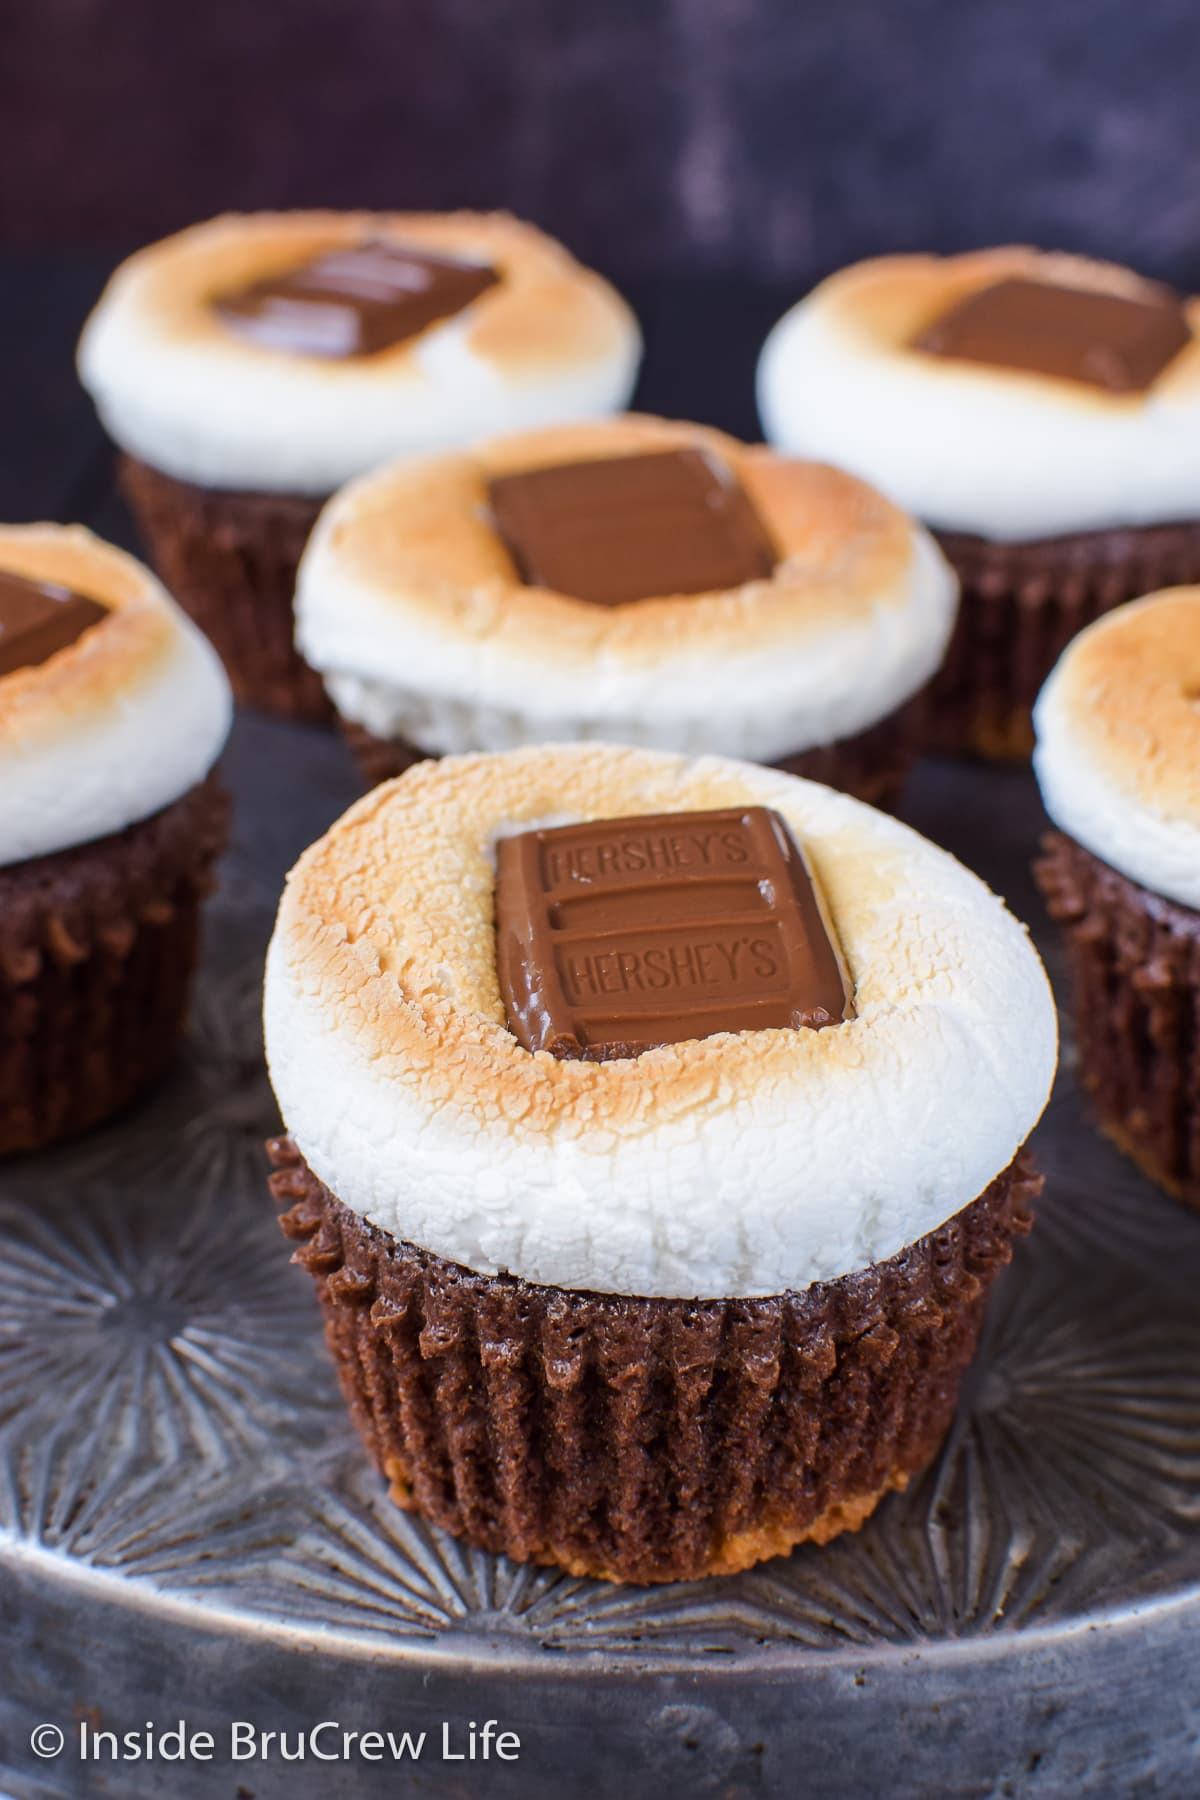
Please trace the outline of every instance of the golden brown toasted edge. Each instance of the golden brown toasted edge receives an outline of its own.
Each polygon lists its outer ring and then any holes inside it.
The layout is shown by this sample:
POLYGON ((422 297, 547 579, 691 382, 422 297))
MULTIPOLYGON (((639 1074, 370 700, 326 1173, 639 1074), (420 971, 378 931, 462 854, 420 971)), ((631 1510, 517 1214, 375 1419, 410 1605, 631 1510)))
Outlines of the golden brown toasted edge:
POLYGON ((635 664, 679 645, 680 604, 686 604, 689 648, 724 645, 742 652, 840 629, 853 631, 880 612, 903 612, 910 603, 916 527, 902 511, 861 480, 827 465, 790 458, 703 426, 627 413, 606 421, 539 430, 485 441, 466 453, 396 463, 347 489, 331 508, 327 548, 341 576, 427 622, 434 630, 479 637, 484 614, 489 633, 542 660, 578 661, 604 651, 635 664), (526 586, 489 516, 488 483, 494 476, 570 462, 678 448, 705 450, 730 468, 760 516, 779 558, 772 576, 735 589, 697 595, 657 597, 606 608, 547 589, 526 586))
MULTIPOLYGON (((973 293, 1016 275, 1136 297, 1155 285, 1125 266, 1067 253, 1043 251, 1028 245, 1008 245, 952 256, 913 254, 882 257, 854 264, 832 275, 816 289, 810 299, 859 340, 864 350, 901 356, 938 382, 963 381, 965 368, 957 360, 931 357, 912 347, 915 339, 947 311, 973 293)), ((976 365, 968 378, 1054 391, 1056 400, 1092 410, 1124 412, 1138 410, 1152 398, 1191 399, 1200 385, 1200 297, 1188 296, 1183 302, 1194 337, 1144 393, 1112 393, 1042 374, 976 365)))
POLYGON ((111 616, 43 663, 16 670, 0 679, 0 747, 79 727, 97 713, 122 704, 124 697, 156 671, 174 646, 179 628, 166 592, 143 564, 79 526, 40 523, 0 527, 0 566, 31 579, 56 582, 109 607, 111 616))
POLYGON ((363 797, 299 861, 288 878, 275 933, 276 975, 298 988, 369 1069, 373 1080, 420 1097, 420 1107, 503 1119, 521 1134, 538 1135, 601 1116, 613 1130, 638 1129, 686 1117, 710 1102, 715 1083, 731 1093, 783 1091, 805 1070, 859 1072, 864 1046, 851 1030, 748 1032, 665 1046, 631 1060, 601 1063, 564 1060, 525 1051, 508 1028, 495 959, 492 847, 498 834, 552 818, 597 818, 757 804, 775 806, 796 830, 831 913, 856 991, 856 1008, 907 991, 925 955, 918 923, 909 945, 882 938, 877 894, 911 879, 911 861, 927 847, 902 837, 875 811, 794 778, 720 758, 689 759, 598 744, 452 757, 419 764, 363 797), (809 815, 839 815, 814 838, 809 815))
MULTIPOLYGON (((639 337, 637 323, 627 304, 603 277, 575 260, 557 240, 506 213, 420 213, 316 210, 223 215, 145 247, 119 266, 99 305, 132 297, 156 336, 185 345, 217 346, 239 360, 264 353, 226 331, 211 308, 215 297, 383 231, 419 248, 488 260, 501 270, 505 280, 475 302, 464 325, 466 343, 480 357, 516 375, 601 360, 639 337)), ((418 354, 424 333, 370 357, 371 374, 406 372, 418 354)), ((361 362, 305 360, 311 375, 327 380, 358 379, 361 362)))
POLYGON ((1075 640, 1066 652, 1057 677, 1057 705, 1078 745, 1093 759, 1098 769, 1125 791, 1156 811, 1200 825, 1200 586, 1162 590, 1112 611, 1075 640))

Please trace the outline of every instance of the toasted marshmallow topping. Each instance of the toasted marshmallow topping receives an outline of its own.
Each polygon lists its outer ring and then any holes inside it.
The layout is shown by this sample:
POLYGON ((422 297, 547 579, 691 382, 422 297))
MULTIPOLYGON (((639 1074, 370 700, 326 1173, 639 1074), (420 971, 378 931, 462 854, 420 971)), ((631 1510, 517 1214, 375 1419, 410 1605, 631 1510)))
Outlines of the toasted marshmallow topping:
POLYGON ((0 676, 0 866, 55 852, 123 830, 173 802, 208 773, 225 743, 233 711, 228 683, 214 651, 145 567, 82 528, 37 524, 0 527, 0 568, 36 581, 55 583, 104 604, 109 615, 46 660, 0 676))
POLYGON ((1152 892, 1200 910, 1200 587, 1183 587, 1153 594, 1108 613, 1073 639, 1042 690, 1033 715, 1037 738, 1034 765, 1048 814, 1061 829, 1104 862, 1152 892))
POLYGON ((300 567, 297 595, 297 642, 305 658, 322 672, 341 714, 384 738, 403 737, 431 754, 512 748, 539 742, 605 738, 653 747, 734 754, 769 761, 851 736, 891 714, 926 683, 941 663, 957 610, 957 582, 927 533, 862 483, 826 466, 795 462, 698 426, 630 415, 609 421, 493 440, 464 453, 391 465, 346 488, 325 508, 300 567), (677 448, 700 449, 737 480, 773 543, 777 561, 771 574, 734 589, 603 605, 524 584, 487 507, 492 476, 607 456, 629 456, 677 448))
POLYGON ((443 215, 298 212, 220 217, 146 248, 119 267, 88 322, 79 346, 79 371, 110 434, 123 449, 172 476, 210 487, 322 495, 387 458, 456 446, 482 434, 607 413, 627 403, 642 348, 635 319, 615 291, 544 234, 505 215, 443 215), (380 240, 493 266, 502 278, 461 311, 373 355, 338 358, 267 348, 229 327, 214 302, 255 282, 336 250, 380 240))
POLYGON ((389 1233, 481 1272, 509 1271, 537 1283, 648 1296, 751 1296, 833 1279, 891 1256, 969 1204, 1007 1165, 1042 1113, 1056 1066, 1055 1011, 1044 973, 1023 929, 984 885, 942 851, 887 816, 816 784, 733 761, 583 745, 426 762, 365 797, 304 855, 288 880, 267 962, 265 1016, 269 1068, 287 1127, 313 1170, 345 1204, 389 1233), (524 1049, 508 1027, 498 978, 493 917, 494 845, 499 836, 537 824, 747 806, 776 808, 811 865, 854 986, 854 1017, 820 1030, 781 1027, 669 1044, 633 1059, 575 1062, 524 1049))
MULTIPOLYGON (((1041 373, 931 354, 915 341, 955 304, 1002 281, 1020 278, 1136 298, 1156 290, 1129 270, 1076 257, 1010 247, 954 257, 894 256, 858 264, 829 278, 781 319, 766 340, 758 370, 759 408, 769 440, 790 453, 825 458, 859 474, 934 527, 1008 541, 1200 517, 1200 342, 1194 337, 1142 391, 1121 392, 1041 373)), ((1194 331, 1200 328, 1200 302, 1188 300, 1185 308, 1194 331)))

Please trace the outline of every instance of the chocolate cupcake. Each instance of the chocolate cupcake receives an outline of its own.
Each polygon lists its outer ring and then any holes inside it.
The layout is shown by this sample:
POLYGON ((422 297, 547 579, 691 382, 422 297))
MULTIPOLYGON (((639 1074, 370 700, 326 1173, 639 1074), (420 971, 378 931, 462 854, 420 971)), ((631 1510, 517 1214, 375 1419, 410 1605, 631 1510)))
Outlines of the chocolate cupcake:
POLYGON ((934 527, 963 584, 958 629, 922 722, 922 741, 930 748, 1022 757, 1032 748, 1031 708, 1041 685, 1072 636, 1101 613, 1155 587, 1200 579, 1200 356, 1194 336, 1198 304, 1113 265, 1018 246, 948 258, 901 256, 864 263, 833 276, 781 320, 767 341, 759 366, 759 406, 770 439, 790 452, 824 456, 858 473, 934 527))
POLYGON ((0 527, 0 1154, 35 1148, 91 1127, 123 1105, 166 1066, 184 1020, 196 949, 199 908, 227 830, 227 801, 211 771, 228 732, 232 707, 228 684, 210 647, 143 566, 80 528, 43 524, 0 527))
POLYGON ((824 466, 793 461, 695 425, 629 416, 492 440, 458 453, 392 464, 347 487, 326 508, 301 565, 297 596, 297 641, 308 663, 320 670, 368 779, 385 779, 425 755, 512 748, 539 742, 606 739, 694 753, 708 751, 776 763, 883 804, 894 801, 911 757, 905 712, 941 662, 954 622, 957 584, 928 534, 860 481, 824 466))
POLYGON ((1055 1067, 1055 1014, 1043 971, 1022 929, 975 876, 895 820, 827 787, 730 760, 577 745, 425 762, 365 797, 304 855, 289 879, 267 961, 265 1011, 269 1066, 289 1136, 272 1147, 285 1230, 316 1281, 344 1393, 395 1500, 484 1548, 594 1576, 650 1582, 729 1571, 856 1526, 935 1455, 979 1329, 987 1294, 1039 1187, 1023 1146, 1043 1107, 1055 1067))
POLYGON ((1078 1064, 1104 1132, 1166 1190, 1200 1207, 1200 775, 1200 588, 1185 588, 1149 596, 1115 611, 1080 635, 1065 653, 1037 702, 1035 766, 1047 811, 1058 831, 1047 838, 1038 874, 1052 911, 1064 925, 1070 955, 1078 1064))
POLYGON ((542 233, 505 215, 301 212, 222 217, 142 250, 118 269, 84 329, 78 366, 109 433, 124 452, 124 486, 163 577, 220 649, 239 698, 291 717, 326 716, 325 690, 293 650, 292 600, 297 561, 323 500, 346 481, 387 458, 448 448, 486 433, 605 413, 628 402, 641 349, 636 321, 613 290, 542 233))

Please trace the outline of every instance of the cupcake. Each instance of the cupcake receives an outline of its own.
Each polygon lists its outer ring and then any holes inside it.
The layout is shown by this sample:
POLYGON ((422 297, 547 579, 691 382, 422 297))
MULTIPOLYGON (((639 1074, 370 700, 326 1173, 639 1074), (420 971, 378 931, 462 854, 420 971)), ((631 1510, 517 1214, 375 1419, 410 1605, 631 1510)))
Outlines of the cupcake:
POLYGON ((584 739, 741 756, 781 765, 882 804, 895 800, 910 758, 906 709, 940 664, 953 626, 957 584, 928 534, 858 480, 824 466, 793 461, 696 425, 629 416, 492 440, 463 451, 390 465, 348 486, 326 507, 301 565, 297 595, 297 641, 306 660, 321 672, 368 780, 387 778, 424 756, 584 739))
POLYGON ((81 528, 42 524, 0 527, 0 1154, 39 1147, 92 1126, 133 1098, 166 1064, 182 1027, 196 952, 199 909, 227 831, 227 801, 211 770, 227 736, 232 709, 228 685, 213 651, 145 568, 81 528))
POLYGON ((87 324, 79 348, 79 372, 123 458, 123 486, 163 578, 220 649, 239 698, 287 716, 317 718, 328 712, 324 688, 294 653, 292 609, 296 564, 323 500, 344 483, 387 458, 450 448, 487 433, 606 413, 628 402, 641 350, 636 321, 613 290, 542 233, 505 215, 301 212, 220 217, 141 251, 118 269, 87 324))
POLYGON ((264 1005, 269 1065, 288 1135, 273 1146, 274 1186, 298 1260, 314 1274, 346 1399, 395 1500, 476 1545, 584 1575, 646 1582, 726 1572, 856 1526, 931 1459, 947 1427, 994 1275, 1008 1259, 1038 1185, 1024 1145, 1047 1097, 1055 1065, 1055 1015, 1044 973, 1022 929, 977 878, 897 821, 831 789, 749 764, 596 744, 427 761, 365 796, 302 858, 289 879, 268 956, 264 1005))
POLYGON ((1057 831, 1047 838, 1037 873, 1053 914, 1065 927, 1072 981, 1079 1071, 1105 1133, 1164 1189, 1197 1207, 1200 1202, 1200 588, 1180 588, 1125 605, 1089 627, 1066 650, 1037 702, 1035 767, 1047 812, 1057 831))
POLYGON ((760 409, 768 436, 788 452, 823 456, 858 473, 934 527, 963 584, 958 629, 921 725, 927 746, 1002 757, 1027 755, 1032 746, 1031 706, 1061 651, 1079 629, 1110 608, 1161 585, 1200 579, 1200 355, 1194 337, 1199 305, 1117 266, 1019 246, 953 257, 901 256, 866 262, 831 277, 780 321, 763 348, 758 377, 760 409))

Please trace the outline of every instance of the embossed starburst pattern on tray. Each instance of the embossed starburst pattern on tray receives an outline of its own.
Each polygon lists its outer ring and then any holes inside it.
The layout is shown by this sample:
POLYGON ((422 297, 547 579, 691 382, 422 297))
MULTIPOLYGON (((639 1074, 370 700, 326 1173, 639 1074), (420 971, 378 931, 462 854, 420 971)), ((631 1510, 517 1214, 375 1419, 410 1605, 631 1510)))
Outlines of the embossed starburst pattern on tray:
MULTIPOLYGON (((941 1458, 921 1482, 885 1503, 861 1533, 729 1579, 650 1590, 619 1588, 507 1563, 468 1548, 390 1505, 342 1411, 308 1281, 290 1262, 266 1194, 262 1141, 278 1124, 261 1060, 258 994, 261 959, 283 868, 354 793, 338 749, 315 736, 295 741, 296 803, 284 825, 269 807, 259 738, 243 726, 232 772, 240 803, 238 839, 210 916, 206 957, 186 1053, 159 1091, 125 1119, 77 1145, 0 1169, 0 1557, 40 1556, 45 1580, 83 1565, 151 1606, 167 1595, 206 1615, 405 1648, 454 1635, 503 1637, 518 1655, 602 1650, 674 1657, 788 1648, 798 1656, 1010 1633, 1181 1593, 1200 1585, 1200 1221, 1158 1195, 1091 1131, 1068 1067, 1037 1144, 1049 1180, 1035 1230, 995 1292, 983 1347, 941 1458)), ((945 771, 918 787, 914 815, 1039 919, 1023 873, 1038 822, 1027 781, 997 788, 999 814, 973 824, 959 774, 945 771)))

